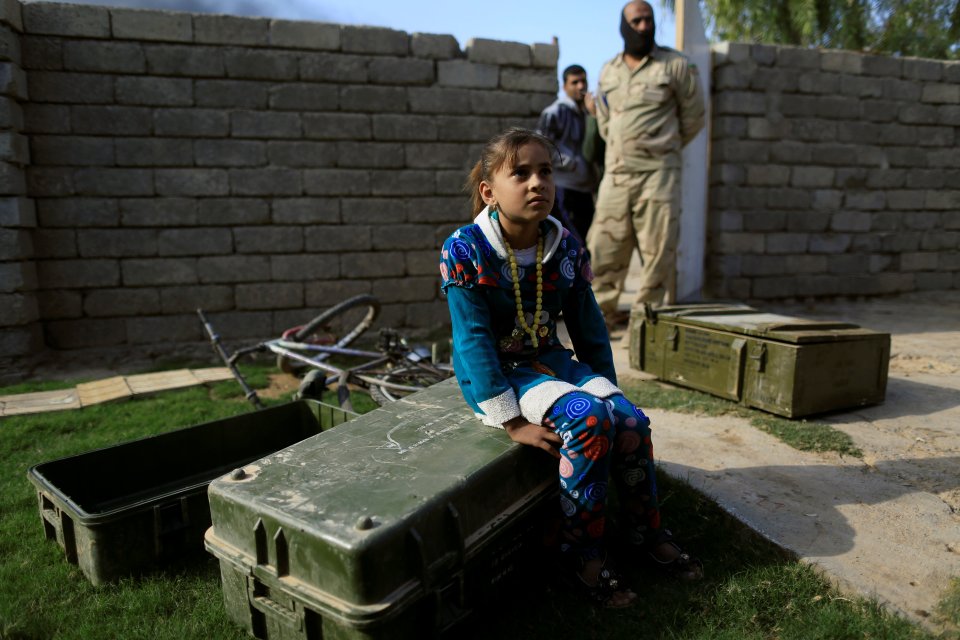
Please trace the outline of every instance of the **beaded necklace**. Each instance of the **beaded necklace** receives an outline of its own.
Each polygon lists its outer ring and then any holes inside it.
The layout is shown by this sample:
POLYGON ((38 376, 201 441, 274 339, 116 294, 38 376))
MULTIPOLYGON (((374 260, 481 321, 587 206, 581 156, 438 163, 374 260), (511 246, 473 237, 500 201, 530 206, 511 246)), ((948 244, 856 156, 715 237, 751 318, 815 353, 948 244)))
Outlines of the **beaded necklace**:
POLYGON ((536 263, 536 305, 532 327, 527 324, 523 310, 517 262, 514 252, 509 243, 505 242, 509 259, 518 319, 521 329, 530 336, 532 345, 536 350, 539 341, 537 333, 539 326, 542 304, 542 261, 544 241, 542 234, 538 232, 536 263))

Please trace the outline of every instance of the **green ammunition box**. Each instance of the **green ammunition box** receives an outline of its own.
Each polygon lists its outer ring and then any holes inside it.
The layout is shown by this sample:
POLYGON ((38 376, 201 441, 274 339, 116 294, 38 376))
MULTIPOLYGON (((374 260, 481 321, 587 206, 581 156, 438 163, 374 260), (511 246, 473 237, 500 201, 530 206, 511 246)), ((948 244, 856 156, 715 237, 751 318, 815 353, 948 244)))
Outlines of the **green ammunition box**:
POLYGON ((430 638, 463 621, 477 602, 514 572, 538 517, 526 517, 553 503, 557 489, 556 461, 538 450, 513 443, 504 431, 482 425, 465 404, 454 380, 445 381, 354 419, 345 427, 324 432, 245 467, 243 472, 214 480, 208 489, 213 524, 205 536, 207 549, 220 560, 225 605, 228 615, 258 638, 278 639, 341 638, 430 638))
POLYGON ((32 466, 26 475, 37 491, 40 516, 46 538, 57 540, 69 562, 76 564, 93 584, 105 583, 127 575, 144 572, 190 556, 203 557, 203 534, 211 524, 206 491, 211 479, 345 421, 352 415, 338 408, 307 399, 160 434, 32 466))
POLYGON ((703 304, 668 306, 653 312, 633 311, 630 324, 630 366, 670 382, 706 392, 789 418, 793 418, 882 402, 885 396, 890 350, 890 336, 846 323, 808 320, 762 312, 744 305, 703 304))

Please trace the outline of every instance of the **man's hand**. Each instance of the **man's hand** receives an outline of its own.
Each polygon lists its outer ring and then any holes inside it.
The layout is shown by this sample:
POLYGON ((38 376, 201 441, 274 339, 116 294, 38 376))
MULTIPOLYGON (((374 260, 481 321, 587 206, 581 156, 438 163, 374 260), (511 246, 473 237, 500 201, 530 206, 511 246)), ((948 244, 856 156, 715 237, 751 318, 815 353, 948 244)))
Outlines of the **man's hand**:
POLYGON ((584 98, 583 102, 586 110, 592 116, 596 117, 596 105, 594 95, 588 92, 584 94, 584 98))
POLYGON ((528 422, 521 416, 502 424, 513 442, 540 448, 556 458, 560 458, 559 448, 563 443, 562 438, 553 431, 545 427, 528 422))

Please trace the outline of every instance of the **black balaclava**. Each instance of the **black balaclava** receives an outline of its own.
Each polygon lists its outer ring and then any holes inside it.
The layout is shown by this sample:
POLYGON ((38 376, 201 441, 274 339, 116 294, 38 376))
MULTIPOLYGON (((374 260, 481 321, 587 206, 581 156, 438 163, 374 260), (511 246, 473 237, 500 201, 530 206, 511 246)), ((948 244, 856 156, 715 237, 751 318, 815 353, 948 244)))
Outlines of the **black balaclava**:
POLYGON ((621 11, 620 33, 624 41, 624 52, 634 57, 642 59, 648 55, 652 49, 655 39, 655 22, 651 27, 650 32, 646 34, 642 34, 633 29, 621 11))

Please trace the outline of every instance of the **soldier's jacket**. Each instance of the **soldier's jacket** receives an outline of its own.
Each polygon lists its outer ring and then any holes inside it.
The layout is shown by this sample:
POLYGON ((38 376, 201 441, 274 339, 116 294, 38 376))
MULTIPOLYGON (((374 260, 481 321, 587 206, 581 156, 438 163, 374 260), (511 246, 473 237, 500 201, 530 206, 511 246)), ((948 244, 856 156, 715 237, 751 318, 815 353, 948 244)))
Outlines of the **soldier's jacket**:
POLYGON ((597 98, 597 118, 601 135, 606 142, 605 171, 609 173, 627 173, 682 166, 680 151, 703 128, 705 111, 703 93, 696 68, 685 56, 667 47, 656 46, 639 67, 631 71, 620 54, 606 63, 601 70, 597 98))

